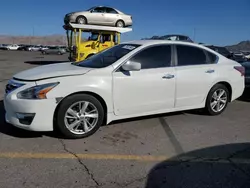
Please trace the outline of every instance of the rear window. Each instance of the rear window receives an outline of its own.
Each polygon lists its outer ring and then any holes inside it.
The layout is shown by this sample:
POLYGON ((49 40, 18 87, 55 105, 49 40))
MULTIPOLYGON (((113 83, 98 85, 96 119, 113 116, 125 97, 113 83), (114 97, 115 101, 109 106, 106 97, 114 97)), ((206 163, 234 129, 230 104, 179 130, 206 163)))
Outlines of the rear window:
POLYGON ((87 59, 79 63, 72 63, 78 66, 90 68, 103 68, 113 64, 114 63, 121 58, 134 50, 140 46, 141 45, 135 44, 121 44, 117 45, 94 55, 87 59))

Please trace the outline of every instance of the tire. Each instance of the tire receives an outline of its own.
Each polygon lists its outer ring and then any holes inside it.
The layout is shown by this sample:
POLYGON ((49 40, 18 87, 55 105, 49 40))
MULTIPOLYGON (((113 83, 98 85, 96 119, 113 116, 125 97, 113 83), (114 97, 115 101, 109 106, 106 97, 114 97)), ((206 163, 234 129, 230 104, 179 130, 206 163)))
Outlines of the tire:
POLYGON ((83 16, 78 16, 76 19, 76 23, 79 24, 87 24, 87 19, 83 16))
POLYGON ((94 97, 90 95, 86 94, 76 94, 66 98, 60 105, 56 116, 56 130, 58 130, 62 133, 64 137, 69 138, 75 139, 80 138, 84 138, 89 136, 95 133, 103 123, 104 119, 104 111, 103 107, 99 101, 94 97), (86 112, 85 116, 90 115, 86 113, 92 111, 91 115, 97 115, 97 117, 79 117, 79 115, 75 116, 72 120, 72 113, 68 113, 70 108, 71 109, 75 110, 74 113, 79 110, 79 106, 77 106, 81 101, 82 103, 82 108, 88 101, 88 105, 85 112, 86 112), (69 125, 73 125, 75 121, 76 123, 81 121, 80 125, 80 127, 78 123, 75 127, 79 126, 79 129, 84 129, 83 125, 87 118, 89 118, 88 123, 92 122, 94 125, 88 131, 84 132, 77 132, 80 130, 69 130, 69 125), (67 116, 69 118, 66 118, 66 114, 67 116))
POLYGON ((117 21, 115 26, 118 27, 123 27, 121 28, 125 27, 125 24, 123 20, 119 20, 117 21))
POLYGON ((60 52, 58 52, 58 55, 62 55, 62 53, 60 52))
POLYGON ((206 100, 206 105, 205 110, 208 115, 212 115, 213 116, 221 114, 226 108, 228 104, 230 97, 229 91, 225 85, 221 84, 215 84, 217 85, 213 86, 211 90, 210 90, 206 100), (220 100, 218 98, 221 93, 218 92, 223 91, 224 91, 224 93, 220 100), (222 109, 218 110, 217 106, 218 108, 219 105, 221 108, 222 109), (217 95, 215 95, 215 92, 217 92, 217 95), (216 106, 213 108, 214 104, 216 106), (223 103, 222 101, 223 98, 223 103))

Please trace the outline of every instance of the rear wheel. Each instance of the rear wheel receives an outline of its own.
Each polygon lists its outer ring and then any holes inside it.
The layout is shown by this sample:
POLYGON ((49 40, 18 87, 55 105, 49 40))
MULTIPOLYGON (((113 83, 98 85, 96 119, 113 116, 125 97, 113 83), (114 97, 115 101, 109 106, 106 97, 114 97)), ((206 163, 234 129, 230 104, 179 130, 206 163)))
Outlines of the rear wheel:
POLYGON ((57 127, 62 133, 62 134, 68 138, 82 138, 87 137, 95 133, 99 128, 102 124, 104 119, 104 110, 100 102, 94 97, 90 95, 84 94, 76 94, 65 99, 60 106, 57 115, 57 127))
POLYGON ((229 96, 229 92, 227 88, 227 87, 222 84, 217 84, 211 89, 208 95, 206 102, 206 110, 209 115, 218 115, 222 113, 226 108, 228 104, 230 95, 229 96))
POLYGON ((76 23, 81 24, 87 24, 87 19, 83 16, 78 16, 76 19, 76 23))

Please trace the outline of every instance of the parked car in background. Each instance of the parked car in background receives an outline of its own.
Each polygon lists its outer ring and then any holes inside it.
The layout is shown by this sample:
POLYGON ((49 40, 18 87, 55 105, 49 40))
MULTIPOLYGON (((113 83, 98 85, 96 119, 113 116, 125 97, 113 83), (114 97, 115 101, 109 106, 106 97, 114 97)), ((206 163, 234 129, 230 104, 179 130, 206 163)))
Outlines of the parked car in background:
POLYGON ((247 59, 243 53, 241 52, 233 52, 233 56, 234 60, 240 63, 246 62, 247 60, 247 59))
POLYGON ((246 59, 249 60, 250 60, 250 52, 245 51, 243 52, 242 52, 246 59))
POLYGON ((28 47, 28 51, 39 51, 40 50, 40 46, 33 45, 33 46, 28 47))
POLYGON ((210 115, 219 115, 224 111, 229 103, 241 96, 244 90, 244 67, 235 61, 231 60, 208 48, 197 44, 177 41, 153 40, 142 40, 118 44, 81 62, 73 63, 68 62, 57 64, 41 66, 15 74, 6 87, 6 93, 4 99, 4 103, 6 114, 6 121, 20 128, 35 131, 51 131, 55 128, 63 133, 65 137, 80 138, 89 136, 96 132, 101 125, 110 123, 115 120, 162 113, 203 108, 210 115))
POLYGON ((8 44, 1 44, 0 47, 1 50, 7 50, 7 48, 8 44))
POLYGON ((64 48, 58 47, 48 47, 50 48, 41 51, 43 55, 44 54, 55 54, 62 55, 66 53, 66 50, 64 48))
POLYGON ((6 46, 7 50, 18 50, 19 46, 20 45, 15 44, 11 44, 6 46))
POLYGON ((231 54, 229 50, 228 51, 225 47, 210 45, 204 45, 207 47, 219 53, 225 57, 229 58, 230 59, 234 59, 233 55, 231 54))
POLYGON ((177 34, 170 34, 168 35, 158 36, 154 36, 150 38, 142 38, 142 40, 167 40, 176 41, 191 42, 193 43, 192 39, 189 36, 177 34))
POLYGON ((19 45, 19 46, 18 50, 21 51, 28 51, 28 47, 30 47, 30 45, 23 44, 19 45))
POLYGON ((244 62, 243 61, 242 66, 244 66, 245 70, 245 86, 249 88, 250 88, 250 61, 246 61, 248 62, 244 62))
POLYGON ((132 24, 132 17, 131 15, 127 15, 117 9, 105 6, 96 6, 84 11, 76 12, 72 12, 65 15, 64 20, 65 24, 72 23, 84 24, 103 25, 109 26, 124 27, 131 26, 132 24))
POLYGON ((40 51, 46 50, 49 49, 49 46, 40 46, 40 51))

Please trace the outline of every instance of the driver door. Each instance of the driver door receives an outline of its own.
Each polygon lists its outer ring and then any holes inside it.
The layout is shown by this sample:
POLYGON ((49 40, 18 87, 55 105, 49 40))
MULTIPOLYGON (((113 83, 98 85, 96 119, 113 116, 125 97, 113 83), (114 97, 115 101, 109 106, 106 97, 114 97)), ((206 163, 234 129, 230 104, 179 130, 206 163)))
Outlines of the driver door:
POLYGON ((90 23, 97 24, 105 24, 105 8, 101 7, 98 7, 94 9, 89 13, 87 18, 89 23, 92 24, 90 23))
POLYGON ((175 68, 171 66, 172 62, 171 53, 172 49, 171 45, 157 45, 144 49, 136 54, 131 58, 127 61, 133 62, 137 62, 141 64, 141 70, 137 71, 123 71, 121 67, 113 73, 113 92, 115 115, 120 116, 130 116, 142 114, 142 115, 149 114, 153 112, 164 112, 170 109, 174 108, 175 94, 175 68))

